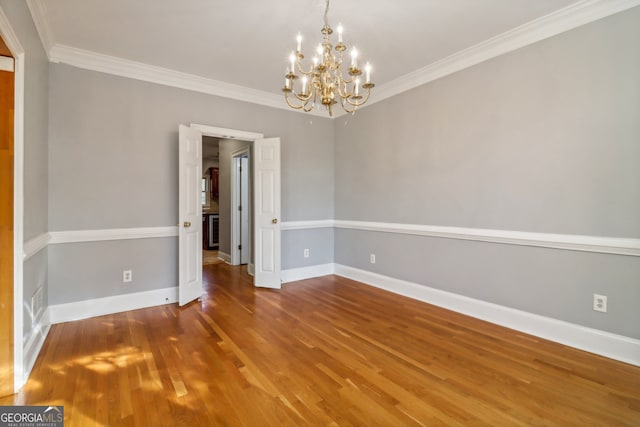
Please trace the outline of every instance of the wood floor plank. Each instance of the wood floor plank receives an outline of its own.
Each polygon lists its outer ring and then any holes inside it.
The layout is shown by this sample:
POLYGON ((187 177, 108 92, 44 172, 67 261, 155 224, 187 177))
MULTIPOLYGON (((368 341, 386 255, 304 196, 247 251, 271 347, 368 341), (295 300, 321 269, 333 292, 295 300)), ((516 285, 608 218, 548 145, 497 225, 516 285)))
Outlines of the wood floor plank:
POLYGON ((0 400, 0 404, 64 404, 66 426, 174 426, 178 425, 229 426, 292 426, 311 425, 334 426, 466 426, 470 425, 547 426, 640 426, 640 368, 597 356, 367 286, 345 278, 330 276, 288 284, 278 291, 253 288, 245 269, 219 264, 204 267, 207 294, 199 302, 180 308, 172 304, 52 326, 29 380, 19 394, 0 400))

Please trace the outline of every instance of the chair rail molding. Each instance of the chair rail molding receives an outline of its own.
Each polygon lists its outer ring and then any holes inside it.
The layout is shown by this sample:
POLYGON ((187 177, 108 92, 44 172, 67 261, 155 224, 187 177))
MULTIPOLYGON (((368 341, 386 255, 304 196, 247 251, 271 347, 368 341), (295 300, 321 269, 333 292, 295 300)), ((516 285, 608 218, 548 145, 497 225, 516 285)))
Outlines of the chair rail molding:
POLYGON ((23 261, 27 260, 39 252, 47 247, 50 242, 51 238, 50 233, 43 233, 33 238, 24 243, 23 250, 23 261))
POLYGON ((64 231, 50 231, 51 239, 49 243, 54 244, 88 242, 99 241, 122 240, 150 238, 174 237, 178 236, 178 226, 165 226, 163 227, 120 228, 114 229, 80 230, 64 231))
POLYGON ((640 256, 640 239, 576 235, 504 230, 485 229, 427 225, 390 223, 342 220, 334 220, 335 227, 338 228, 423 236, 454 239, 480 241, 485 242, 569 250, 633 256, 640 256))
MULTIPOLYGON (((280 228, 284 231, 329 228, 359 230, 452 239, 527 246, 632 256, 640 256, 640 239, 534 232, 428 225, 326 219, 324 220, 283 221, 280 228)), ((76 243, 83 242, 152 238, 175 237, 179 234, 177 226, 164 226, 158 227, 123 228, 111 229, 56 231, 42 234, 24 243, 23 259, 26 260, 50 244, 76 243)))
POLYGON ((328 219, 324 220, 315 220, 293 221, 283 221, 281 224, 281 230, 297 230, 310 229, 329 228, 333 228, 335 224, 333 219, 328 219))

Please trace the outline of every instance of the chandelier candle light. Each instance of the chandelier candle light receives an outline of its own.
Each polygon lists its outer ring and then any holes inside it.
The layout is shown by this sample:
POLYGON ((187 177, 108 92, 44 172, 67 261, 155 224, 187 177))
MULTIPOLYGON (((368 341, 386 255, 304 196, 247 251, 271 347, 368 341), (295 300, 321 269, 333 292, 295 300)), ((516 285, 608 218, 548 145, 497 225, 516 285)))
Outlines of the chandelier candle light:
POLYGON ((338 42, 335 47, 331 44, 330 37, 333 31, 328 22, 329 0, 326 0, 326 6, 324 16, 324 25, 321 30, 323 41, 318 45, 316 54, 312 59, 312 63, 306 69, 303 64, 304 56, 302 52, 302 35, 297 35, 297 48, 289 57, 290 66, 285 78, 285 84, 283 90, 287 104, 292 108, 309 112, 319 103, 327 109, 330 116, 333 116, 333 106, 339 102, 343 109, 348 113, 353 113, 369 99, 370 91, 375 85, 371 81, 371 64, 365 63, 365 82, 361 81, 362 70, 358 67, 358 51, 353 47, 350 52, 351 60, 348 69, 348 77, 344 77, 342 68, 343 60, 343 53, 347 50, 347 46, 343 43, 343 29, 341 25, 337 26, 338 42), (300 83, 296 84, 299 79, 300 83))

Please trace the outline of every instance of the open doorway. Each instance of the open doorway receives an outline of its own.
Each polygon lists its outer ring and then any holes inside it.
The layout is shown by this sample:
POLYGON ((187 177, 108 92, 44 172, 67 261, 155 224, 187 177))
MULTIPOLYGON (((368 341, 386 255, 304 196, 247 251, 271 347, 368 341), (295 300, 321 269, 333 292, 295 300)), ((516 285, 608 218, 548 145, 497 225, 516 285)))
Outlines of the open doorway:
POLYGON ((202 174, 201 187, 203 246, 203 266, 225 262, 232 265, 247 265, 247 269, 250 273, 252 232, 251 225, 251 201, 251 141, 238 139, 222 138, 202 135, 202 174))
POLYGON ((202 236, 203 240, 202 249, 202 265, 209 265, 221 263, 225 261, 219 256, 220 242, 220 223, 219 219, 220 209, 219 205, 220 195, 220 172, 219 149, 220 139, 214 137, 202 136, 202 177, 200 185, 202 209, 202 236))
MULTIPOLYGON (((253 191, 244 191, 249 194, 253 223, 252 230, 254 241, 250 246, 249 265, 253 264, 253 286, 279 289, 281 285, 280 190, 280 137, 266 138, 261 134, 195 124, 188 126, 179 125, 179 210, 178 244, 179 295, 180 305, 184 305, 200 296, 202 289, 202 227, 190 227, 202 221, 202 201, 200 197, 202 172, 202 137, 214 137, 233 142, 242 142, 249 151, 249 162, 251 173, 248 180, 252 182, 253 191)), ((224 182, 224 175, 221 167, 219 179, 219 228, 220 232, 219 249, 219 257, 224 257, 222 251, 225 247, 225 221, 234 217, 231 210, 231 202, 225 209, 222 192, 227 188, 224 182)), ((220 164, 229 157, 220 153, 220 164)), ((235 151, 239 151, 244 147, 238 147, 235 151)), ((219 147, 226 147, 224 143, 219 147)), ((230 263, 231 254, 228 253, 230 263)))

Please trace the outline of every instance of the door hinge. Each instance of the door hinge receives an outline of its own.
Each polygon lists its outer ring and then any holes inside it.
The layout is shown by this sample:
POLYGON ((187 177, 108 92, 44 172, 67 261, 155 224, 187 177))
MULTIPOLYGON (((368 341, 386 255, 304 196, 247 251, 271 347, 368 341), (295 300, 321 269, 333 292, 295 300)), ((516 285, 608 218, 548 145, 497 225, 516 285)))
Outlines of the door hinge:
POLYGON ((238 211, 242 211, 242 207, 240 204, 238 207, 238 211))
POLYGON ((242 250, 242 245, 238 245, 238 250, 242 250))

